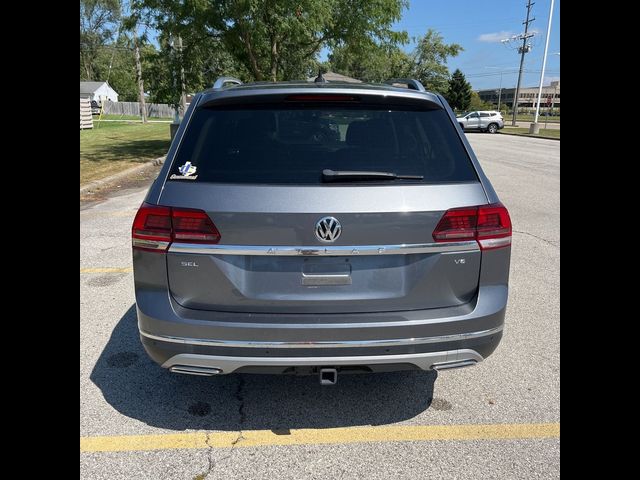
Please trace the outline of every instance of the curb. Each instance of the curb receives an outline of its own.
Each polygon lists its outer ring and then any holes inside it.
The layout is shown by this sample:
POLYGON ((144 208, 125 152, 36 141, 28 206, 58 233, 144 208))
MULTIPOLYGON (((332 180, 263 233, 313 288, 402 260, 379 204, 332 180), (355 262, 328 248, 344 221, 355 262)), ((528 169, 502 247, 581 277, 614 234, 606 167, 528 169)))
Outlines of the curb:
POLYGON ((560 138, 556 137, 552 137, 535 135, 516 133, 512 133, 498 132, 501 134, 505 135, 518 136, 536 139, 544 139, 560 141, 560 138))
POLYGON ((163 165, 165 157, 163 156, 148 162, 138 165, 115 174, 98 180, 93 181, 82 187, 80 187, 80 195, 82 195, 97 188, 115 182, 152 166, 163 165))

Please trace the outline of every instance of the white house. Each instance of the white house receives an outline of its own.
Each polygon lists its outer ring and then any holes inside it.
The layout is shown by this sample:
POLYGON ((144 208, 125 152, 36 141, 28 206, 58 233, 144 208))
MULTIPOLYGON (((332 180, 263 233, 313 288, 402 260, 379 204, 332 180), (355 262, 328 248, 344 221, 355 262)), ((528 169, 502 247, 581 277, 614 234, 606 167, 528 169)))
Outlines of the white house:
POLYGON ((106 82, 92 82, 88 81, 84 82, 80 81, 80 98, 87 98, 91 100, 95 100, 100 103, 104 102, 106 100, 114 102, 118 102, 118 93, 106 82))

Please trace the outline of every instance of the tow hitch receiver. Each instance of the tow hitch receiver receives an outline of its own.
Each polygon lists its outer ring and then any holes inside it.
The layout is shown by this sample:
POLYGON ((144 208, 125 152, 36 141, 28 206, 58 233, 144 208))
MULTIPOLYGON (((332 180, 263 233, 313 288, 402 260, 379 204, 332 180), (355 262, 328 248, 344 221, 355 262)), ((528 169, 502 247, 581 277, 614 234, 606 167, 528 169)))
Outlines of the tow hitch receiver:
POLYGON ((335 385, 337 382, 337 370, 334 368, 320 368, 320 385, 335 385))

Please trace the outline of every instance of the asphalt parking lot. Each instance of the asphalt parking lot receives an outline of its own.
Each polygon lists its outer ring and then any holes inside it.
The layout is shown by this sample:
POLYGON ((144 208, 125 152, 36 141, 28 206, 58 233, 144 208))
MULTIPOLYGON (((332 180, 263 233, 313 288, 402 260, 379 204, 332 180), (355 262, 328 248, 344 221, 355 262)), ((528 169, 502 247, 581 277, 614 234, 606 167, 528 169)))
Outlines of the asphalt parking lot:
POLYGON ((80 450, 81 479, 174 479, 231 478, 272 479, 329 478, 404 479, 425 478, 462 479, 559 478, 559 141, 503 135, 467 134, 487 174, 512 217, 514 228, 509 302, 503 340, 494 355, 475 367, 450 371, 341 376, 337 386, 321 387, 316 377, 242 375, 199 377, 171 375, 148 360, 137 336, 129 234, 130 224, 147 190, 127 190, 99 204, 81 208, 80 321, 80 450))

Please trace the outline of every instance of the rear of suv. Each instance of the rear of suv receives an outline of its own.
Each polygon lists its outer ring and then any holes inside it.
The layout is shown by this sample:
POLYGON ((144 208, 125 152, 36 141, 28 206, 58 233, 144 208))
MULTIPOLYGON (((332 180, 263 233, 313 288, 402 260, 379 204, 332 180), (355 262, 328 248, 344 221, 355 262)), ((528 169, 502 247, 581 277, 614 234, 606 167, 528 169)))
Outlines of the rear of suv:
POLYGON ((142 344, 152 359, 172 372, 199 375, 215 375, 236 372, 318 374, 322 383, 335 383, 338 373, 443 369, 477 364, 493 352, 501 339, 507 299, 512 224, 443 96, 426 92, 419 82, 406 79, 409 89, 386 85, 287 82, 239 84, 235 79, 232 86, 223 87, 221 82, 194 98, 173 140, 165 162, 137 214, 132 229, 133 260, 138 323, 142 344))
POLYGON ((491 133, 495 133, 500 129, 504 128, 504 121, 501 113, 497 111, 473 111, 461 115, 456 118, 460 126, 464 130, 473 130, 491 133))

